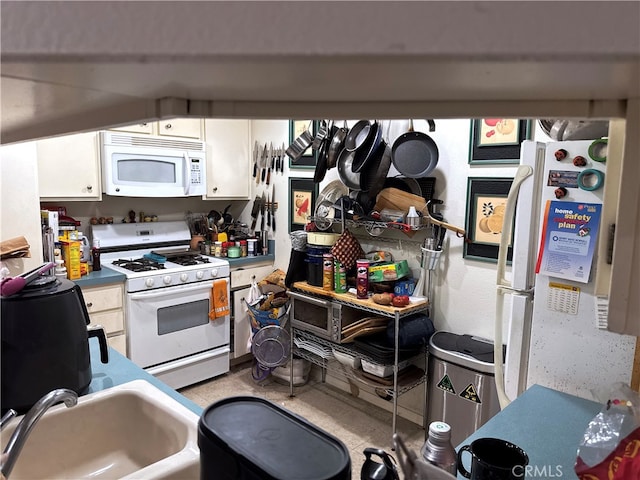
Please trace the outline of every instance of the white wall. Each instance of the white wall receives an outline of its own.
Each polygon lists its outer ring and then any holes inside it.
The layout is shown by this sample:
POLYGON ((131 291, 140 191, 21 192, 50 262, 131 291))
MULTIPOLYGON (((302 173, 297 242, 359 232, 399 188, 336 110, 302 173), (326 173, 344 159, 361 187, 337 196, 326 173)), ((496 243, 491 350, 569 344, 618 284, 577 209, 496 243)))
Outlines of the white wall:
MULTIPOLYGON (((250 214, 255 196, 267 195, 271 196, 274 186, 276 200, 278 207, 275 214, 276 222, 275 234, 270 229, 269 234, 269 240, 275 240, 276 257, 274 267, 286 271, 289 261, 291 246, 288 228, 289 217, 288 202, 288 177, 313 177, 313 170, 289 170, 289 158, 285 156, 284 174, 272 173, 269 187, 263 182, 256 184, 255 180, 251 182, 252 188, 251 201, 247 204, 242 213, 242 219, 250 224, 251 218, 250 214)), ((272 143, 275 148, 284 142, 285 148, 289 146, 289 122, 285 120, 252 120, 251 125, 252 136, 251 141, 251 152, 255 141, 262 145, 272 143)), ((260 228, 260 218, 258 218, 257 230, 260 228)))
POLYGON ((14 276, 37 267, 43 263, 42 241, 40 226, 40 213, 38 193, 38 182, 35 143, 28 142, 0 148, 0 184, 1 190, 0 213, 0 240, 4 241, 19 236, 24 236, 29 244, 31 257, 7 260, 2 262, 10 271, 10 276, 14 276))

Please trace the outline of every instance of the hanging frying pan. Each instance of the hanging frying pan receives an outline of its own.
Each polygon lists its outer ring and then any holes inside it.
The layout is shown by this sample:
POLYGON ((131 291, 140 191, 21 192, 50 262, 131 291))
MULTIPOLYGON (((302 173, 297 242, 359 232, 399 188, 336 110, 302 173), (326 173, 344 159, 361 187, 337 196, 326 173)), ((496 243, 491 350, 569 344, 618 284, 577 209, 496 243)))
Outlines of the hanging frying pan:
POLYGON ((345 140, 345 147, 347 151, 352 152, 360 148, 367 139, 369 135, 371 124, 368 120, 360 120, 350 129, 345 140))
POLYGON ((328 150, 327 159, 327 169, 334 168, 337 164, 337 160, 340 153, 344 147, 346 137, 349 131, 347 127, 345 122, 342 128, 338 128, 334 126, 335 132, 332 137, 328 150))
POLYGON ((317 162, 314 174, 313 181, 315 183, 320 183, 324 178, 326 174, 327 170, 327 153, 329 140, 326 137, 321 143, 318 153, 317 162))
POLYGON ((352 164, 355 152, 350 152, 345 147, 341 152, 338 158, 337 165, 339 177, 343 184, 352 190, 361 191, 360 180, 360 174, 352 171, 352 164))
POLYGON ((413 122, 411 119, 409 131, 396 139, 392 148, 392 162, 397 171, 407 177, 414 178, 418 178, 427 176, 437 167, 439 153, 437 146, 431 137, 421 132, 417 132, 413 131, 413 122))
POLYGON ((368 192, 370 197, 375 198, 382 189, 391 164, 391 149, 383 139, 378 148, 372 157, 363 168, 360 172, 360 183, 362 191, 368 192))
POLYGON ((367 163, 373 159, 382 139, 382 129, 380 124, 376 121, 371 126, 368 137, 361 147, 356 150, 352 166, 352 170, 355 172, 360 172, 367 163))

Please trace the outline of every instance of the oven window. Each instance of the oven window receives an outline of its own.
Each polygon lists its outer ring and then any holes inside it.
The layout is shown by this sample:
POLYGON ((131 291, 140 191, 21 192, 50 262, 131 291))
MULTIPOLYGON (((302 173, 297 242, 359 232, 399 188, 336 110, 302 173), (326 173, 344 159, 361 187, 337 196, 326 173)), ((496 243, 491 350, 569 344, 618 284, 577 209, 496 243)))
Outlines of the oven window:
POLYGON ((209 320, 208 316, 209 312, 209 299, 204 299, 188 303, 175 305, 161 308, 157 310, 157 317, 158 335, 163 335, 207 324, 209 320))
POLYGON ((117 161, 117 177, 118 181, 159 183, 176 184, 176 164, 172 161, 164 161, 153 158, 144 158, 143 155, 138 158, 123 159, 117 161))

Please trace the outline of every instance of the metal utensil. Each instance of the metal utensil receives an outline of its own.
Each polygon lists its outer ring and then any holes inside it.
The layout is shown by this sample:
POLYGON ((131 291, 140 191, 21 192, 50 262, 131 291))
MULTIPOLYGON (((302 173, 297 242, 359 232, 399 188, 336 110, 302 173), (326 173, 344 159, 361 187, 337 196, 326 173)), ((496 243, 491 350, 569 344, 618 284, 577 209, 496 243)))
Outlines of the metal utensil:
POLYGON ((270 200, 269 193, 267 193, 267 203, 266 214, 267 218, 266 223, 267 223, 267 227, 271 227, 271 215, 270 200))
POLYGON ((265 231, 265 217, 266 201, 266 197, 264 193, 263 191, 260 203, 261 221, 261 231, 265 231))
POLYGON ((251 212, 252 222, 250 230, 254 232, 257 222, 257 217, 260 210, 260 201, 261 201, 260 197, 256 194, 252 208, 251 212))
POLYGON ((275 155, 272 142, 271 144, 270 142, 269 151, 269 156, 268 154, 266 169, 267 167, 266 181, 266 185, 270 185, 271 173, 274 165, 274 161, 275 155))
POLYGON ((268 159, 269 152, 268 151, 266 143, 265 143, 261 164, 261 171, 260 182, 264 182, 266 178, 266 170, 268 159))
POLYGON ((275 232, 276 228, 275 211, 275 183, 272 187, 271 203, 270 207, 271 209, 271 225, 274 232, 275 232))
POLYGON ((258 171, 258 160, 260 152, 260 149, 258 141, 255 141, 254 145, 253 154, 253 158, 254 162, 253 167, 253 175, 252 173, 253 178, 256 178, 258 171))

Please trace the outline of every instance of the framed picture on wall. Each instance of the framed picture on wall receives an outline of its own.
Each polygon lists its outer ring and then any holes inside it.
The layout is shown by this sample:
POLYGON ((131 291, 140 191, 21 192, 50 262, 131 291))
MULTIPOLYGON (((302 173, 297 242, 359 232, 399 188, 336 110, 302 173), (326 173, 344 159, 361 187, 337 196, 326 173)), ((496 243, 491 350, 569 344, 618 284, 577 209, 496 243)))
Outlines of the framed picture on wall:
POLYGON ((531 121, 515 119, 489 118, 471 120, 470 150, 469 163, 474 165, 491 164, 519 164, 520 152, 520 146, 523 141, 530 138, 531 132, 531 121))
MULTIPOLYGON (((468 179, 467 192, 466 229, 468 236, 468 241, 463 244, 463 257, 473 259, 490 262, 497 262, 499 245, 502 237, 503 222, 507 198, 513 179, 509 178, 477 178, 473 177, 468 179)), ((512 253, 513 235, 507 255, 507 261, 511 263, 512 253)))
POLYGON ((314 182, 312 178, 289 178, 289 232, 303 230, 305 226, 309 221, 309 218, 315 210, 315 205, 318 194, 318 184, 314 182))
MULTIPOLYGON (((309 131, 315 139, 317 131, 317 121, 309 120, 291 120, 289 123, 289 144, 290 144, 301 135, 304 130, 309 130, 309 131)), ((289 169, 315 169, 317 160, 316 152, 310 146, 301 157, 294 163, 289 157, 289 169)))

